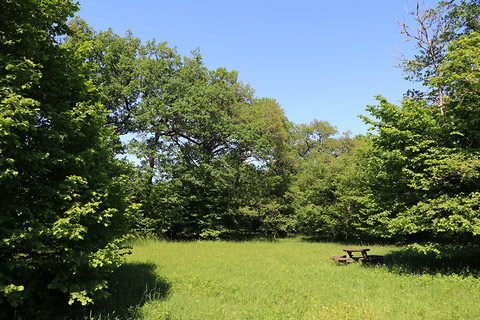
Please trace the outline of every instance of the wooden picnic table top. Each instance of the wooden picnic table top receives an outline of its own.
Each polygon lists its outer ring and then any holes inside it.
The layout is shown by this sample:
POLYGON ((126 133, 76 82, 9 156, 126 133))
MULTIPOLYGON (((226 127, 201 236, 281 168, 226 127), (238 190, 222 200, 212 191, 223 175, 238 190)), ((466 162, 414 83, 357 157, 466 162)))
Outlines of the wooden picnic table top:
POLYGON ((331 259, 341 262, 349 263, 356 262, 370 262, 381 261, 383 258, 383 256, 373 255, 373 256, 366 254, 368 253, 366 252, 371 250, 368 248, 347 248, 342 250, 348 253, 347 254, 335 256, 331 257, 331 259), (362 256, 360 257, 355 257, 352 252, 361 252, 362 256))
POLYGON ((331 259, 341 262, 349 263, 356 262, 370 262, 381 261, 383 258, 383 256, 375 255, 368 255, 367 252, 371 250, 368 248, 347 248, 342 250, 348 253, 347 254, 335 256, 331 257, 331 259), (355 257, 352 252, 361 252, 362 257, 355 257))
POLYGON ((346 249, 343 249, 343 251, 348 252, 363 252, 370 251, 370 249, 368 248, 350 248, 346 249))

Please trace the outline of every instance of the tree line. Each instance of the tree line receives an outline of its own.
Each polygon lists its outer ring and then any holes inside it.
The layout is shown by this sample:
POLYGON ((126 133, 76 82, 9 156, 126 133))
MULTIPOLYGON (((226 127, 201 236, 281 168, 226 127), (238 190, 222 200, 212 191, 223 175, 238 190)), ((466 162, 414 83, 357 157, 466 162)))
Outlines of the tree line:
POLYGON ((42 305, 85 305, 108 295, 106 275, 121 264, 128 236, 153 236, 175 240, 210 239, 243 240, 258 236, 272 238, 299 234, 314 239, 400 243, 428 243, 433 247, 441 245, 473 246, 480 238, 480 145, 479 76, 480 50, 479 0, 441 1, 436 8, 425 10, 418 6, 411 12, 415 25, 400 23, 405 36, 416 43, 418 50, 413 58, 400 57, 407 78, 422 83, 424 91, 410 90, 398 106, 378 95, 378 105, 366 107, 371 116, 362 118, 371 129, 368 135, 341 134, 327 121, 315 120, 307 124, 290 123, 276 99, 257 97, 253 88, 239 81, 237 71, 207 69, 198 50, 185 57, 165 43, 138 40, 129 30, 123 37, 110 30, 96 31, 80 18, 71 19, 79 6, 68 0, 28 0, 19 2, 2 1, 0 5, 0 217, 0 305, 15 313, 18 308, 34 315, 42 305))

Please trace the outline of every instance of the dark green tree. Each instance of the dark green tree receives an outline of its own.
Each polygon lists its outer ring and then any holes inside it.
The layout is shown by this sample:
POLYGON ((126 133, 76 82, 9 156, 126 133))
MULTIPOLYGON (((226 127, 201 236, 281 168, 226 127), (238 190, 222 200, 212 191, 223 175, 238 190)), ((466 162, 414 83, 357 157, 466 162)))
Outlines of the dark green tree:
POLYGON ((480 147, 480 133, 478 129, 480 118, 480 111, 476 106, 480 98, 479 75, 478 67, 480 62, 480 55, 478 49, 479 41, 480 37, 478 32, 472 32, 471 34, 463 36, 449 45, 444 62, 440 67, 441 76, 432 78, 431 82, 431 86, 442 86, 444 89, 448 98, 445 105, 448 108, 444 119, 445 123, 452 135, 451 142, 456 147, 472 151, 477 151, 480 147))
POLYGON ((92 81, 99 90, 102 104, 108 112, 107 123, 113 126, 116 132, 121 135, 134 131, 132 120, 137 109, 141 96, 139 85, 139 72, 137 63, 140 53, 141 44, 140 39, 134 37, 129 29, 123 37, 116 34, 110 29, 100 32, 96 32, 82 19, 77 17, 68 23, 72 31, 61 46, 75 51, 84 58, 90 68, 92 81))
POLYGON ((182 57, 165 43, 150 41, 143 45, 129 33, 123 38, 110 31, 96 33, 81 20, 76 18, 71 24, 75 32, 64 45, 82 53, 86 62, 90 64, 94 81, 105 97, 104 103, 110 114, 109 119, 123 133, 129 133, 128 150, 139 160, 132 182, 132 192, 142 205, 142 211, 135 219, 134 228, 142 232, 175 238, 202 238, 235 237, 241 234, 263 233, 275 236, 281 228, 285 233, 288 218, 286 201, 283 196, 288 187, 288 180, 291 164, 289 157, 287 122, 282 110, 274 100, 254 98, 253 89, 237 81, 237 73, 220 68, 216 70, 206 68, 198 51, 194 51, 191 57, 182 57))
MULTIPOLYGON (((40 317, 40 310, 54 312, 63 306, 77 302, 84 304, 91 302, 93 298, 105 296, 107 287, 105 275, 121 263, 120 242, 126 230, 126 214, 128 207, 125 201, 125 167, 114 158, 111 140, 114 136, 111 127, 105 125, 106 113, 91 84, 89 72, 75 53, 60 46, 58 42, 70 31, 65 21, 79 8, 72 1, 58 0, 1 1, 0 4, 0 198, 0 301, 3 316, 10 309, 5 306, 18 307, 17 316, 40 317)), ((41 313, 46 317, 51 313, 41 313)))
POLYGON ((302 124, 293 127, 294 134, 293 145, 298 157, 298 167, 294 181, 291 186, 291 192, 295 199, 294 204, 299 231, 312 238, 323 238, 345 240, 351 240, 360 238, 358 227, 360 219, 358 211, 360 199, 356 200, 355 196, 361 197, 362 182, 359 176, 363 171, 357 170, 361 167, 358 162, 360 157, 355 155, 367 141, 363 136, 351 138, 348 133, 340 136, 335 128, 327 122, 314 120, 310 125, 302 124))
MULTIPOLYGON (((254 99, 252 90, 238 81, 236 72, 230 72, 221 68, 213 71, 206 68, 198 52, 193 52, 193 57, 180 59, 174 51, 161 44, 147 43, 140 60, 143 98, 135 120, 138 125, 139 138, 131 146, 142 163, 143 181, 140 186, 142 200, 148 207, 144 206, 144 215, 163 220, 160 224, 168 237, 179 238, 203 238, 234 237, 243 232, 251 233, 268 227, 263 222, 274 214, 278 215, 278 209, 270 214, 257 210, 265 204, 251 201, 253 190, 246 189, 251 177, 254 181, 252 185, 257 185, 262 175, 277 168, 282 143, 287 140, 275 141, 286 122, 282 112, 277 103, 267 99, 254 99), (144 195, 162 195, 161 199, 144 195)), ((267 187, 268 191, 262 190, 262 196, 280 185, 275 183, 267 187)))
POLYGON ((421 82, 427 89, 427 98, 405 99, 398 107, 379 97, 380 105, 366 108, 375 119, 365 119, 376 133, 372 135, 373 148, 368 160, 369 182, 371 201, 366 220, 372 235, 393 239, 398 241, 469 245, 478 240, 479 176, 478 168, 480 144, 478 130, 479 118, 477 108, 479 97, 477 93, 478 77, 478 34, 471 31, 478 28, 479 14, 478 1, 441 1, 437 8, 422 13, 418 6, 415 15, 419 28, 409 28, 404 24, 404 31, 418 42, 419 52, 415 59, 406 61, 405 68, 408 77, 421 82), (409 34, 407 30, 415 30, 416 34, 409 34))
MULTIPOLYGON (((457 137, 462 136, 461 132, 452 130, 452 123, 446 120, 435 105, 429 105, 424 101, 406 100, 399 108, 381 98, 381 105, 367 108, 377 120, 367 120, 379 134, 372 136, 374 151, 371 155, 370 162, 373 178, 369 180, 373 196, 371 209, 368 219, 372 235, 408 242, 427 242, 469 244, 478 237, 478 168, 478 151, 460 146, 457 137)), ((450 101, 446 100, 446 106, 450 105, 450 101)))

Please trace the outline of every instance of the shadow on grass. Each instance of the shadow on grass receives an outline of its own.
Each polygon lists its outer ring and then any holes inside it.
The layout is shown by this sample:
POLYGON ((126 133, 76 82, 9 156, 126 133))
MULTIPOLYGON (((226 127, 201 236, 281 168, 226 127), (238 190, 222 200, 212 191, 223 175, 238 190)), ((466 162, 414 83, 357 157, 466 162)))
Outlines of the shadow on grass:
POLYGON ((381 266, 388 268, 391 272, 403 274, 410 274, 419 275, 423 274, 438 275, 449 275, 472 276, 480 279, 480 250, 462 249, 445 251, 440 254, 431 252, 424 252, 411 248, 406 248, 385 255, 381 266))
POLYGON ((109 291, 111 295, 106 299, 96 302, 89 312, 89 318, 96 319, 135 319, 139 316, 139 308, 149 301, 166 299, 170 291, 171 285, 168 281, 155 273, 156 265, 144 263, 126 263, 116 270, 109 278, 109 291))

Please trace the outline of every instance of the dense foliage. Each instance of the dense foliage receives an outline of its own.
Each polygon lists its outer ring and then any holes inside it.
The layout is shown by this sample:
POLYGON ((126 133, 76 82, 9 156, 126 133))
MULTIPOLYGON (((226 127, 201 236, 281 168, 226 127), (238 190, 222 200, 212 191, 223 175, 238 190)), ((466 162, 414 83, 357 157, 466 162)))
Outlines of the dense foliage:
POLYGON ((408 95, 399 107, 379 97, 380 105, 367 108, 373 118, 365 120, 372 130, 370 138, 341 135, 328 123, 316 120, 309 124, 290 124, 275 100, 255 97, 253 89, 238 82, 236 73, 224 69, 207 70, 197 50, 189 57, 183 57, 164 43, 148 42, 144 45, 129 32, 123 38, 110 31, 96 33, 79 19, 72 22, 75 33, 66 44, 83 53, 85 61, 92 65, 92 78, 103 94, 104 104, 110 111, 110 121, 120 133, 129 135, 121 149, 135 155, 138 165, 130 188, 143 209, 136 217, 133 229, 170 238, 234 238, 258 234, 274 236, 297 232, 316 238, 397 241, 424 241, 470 243, 476 235, 477 156, 475 102, 475 34, 470 33, 478 27, 478 1, 439 2, 438 7, 424 11, 418 6, 412 14, 418 26, 403 25, 404 34, 417 42, 418 54, 402 63, 408 79, 418 81, 426 86, 424 94, 408 95))
POLYGON ((302 124, 294 127, 294 146, 299 163, 290 191, 295 200, 294 205, 298 227, 301 233, 313 238, 352 240, 360 238, 359 222, 360 222, 357 210, 362 181, 361 177, 362 171, 358 170, 358 163, 363 150, 368 144, 368 139, 362 136, 351 138, 348 133, 338 137, 338 131, 327 122, 315 120, 308 125, 302 124))
POLYGON ((95 33, 83 20, 75 19, 71 24, 75 32, 65 45, 83 53, 85 60, 92 65, 92 79, 103 92, 104 104, 110 111, 110 120, 122 134, 127 134, 124 148, 138 160, 131 188, 136 200, 143 205, 141 214, 136 217, 133 228, 138 231, 176 239, 207 238, 237 238, 259 233, 272 236, 289 231, 294 221, 284 197, 293 165, 289 144, 288 122, 275 100, 255 97, 253 89, 237 81, 237 73, 220 68, 216 70, 206 68, 198 51, 192 52, 192 57, 183 57, 164 43, 148 42, 143 45, 128 32, 123 38, 111 31, 95 33))
MULTIPOLYGON (((417 242, 428 242, 439 244, 473 245, 478 239, 480 229, 479 200, 479 157, 480 145, 478 139, 478 95, 475 88, 477 84, 478 34, 471 31, 478 27, 478 6, 476 1, 463 1, 458 5, 451 2, 440 2, 437 8, 425 12, 423 17, 434 24, 429 27, 436 31, 443 26, 442 33, 434 32, 438 37, 431 37, 431 51, 423 50, 405 65, 406 72, 427 86, 428 95, 424 98, 407 98, 397 107, 379 96, 380 105, 366 108, 374 118, 363 118, 375 132, 371 135, 372 147, 365 169, 369 178, 367 183, 370 190, 370 207, 365 210, 368 228, 371 235, 396 241, 417 242)), ((429 29, 422 25, 419 30, 426 34, 429 29)))
POLYGON ((0 208, 0 301, 3 316, 9 313, 5 305, 19 307, 17 315, 28 314, 32 315, 48 306, 50 312, 56 312, 53 306, 77 302, 85 304, 95 297, 104 296, 106 287, 105 274, 120 264, 119 242, 126 230, 126 211, 128 206, 124 199, 126 172, 123 166, 113 158, 112 131, 105 123, 105 109, 98 102, 87 71, 74 53, 59 46, 57 40, 68 31, 66 20, 78 8, 72 2, 61 0, 0 1, 0 4, 0 208))

